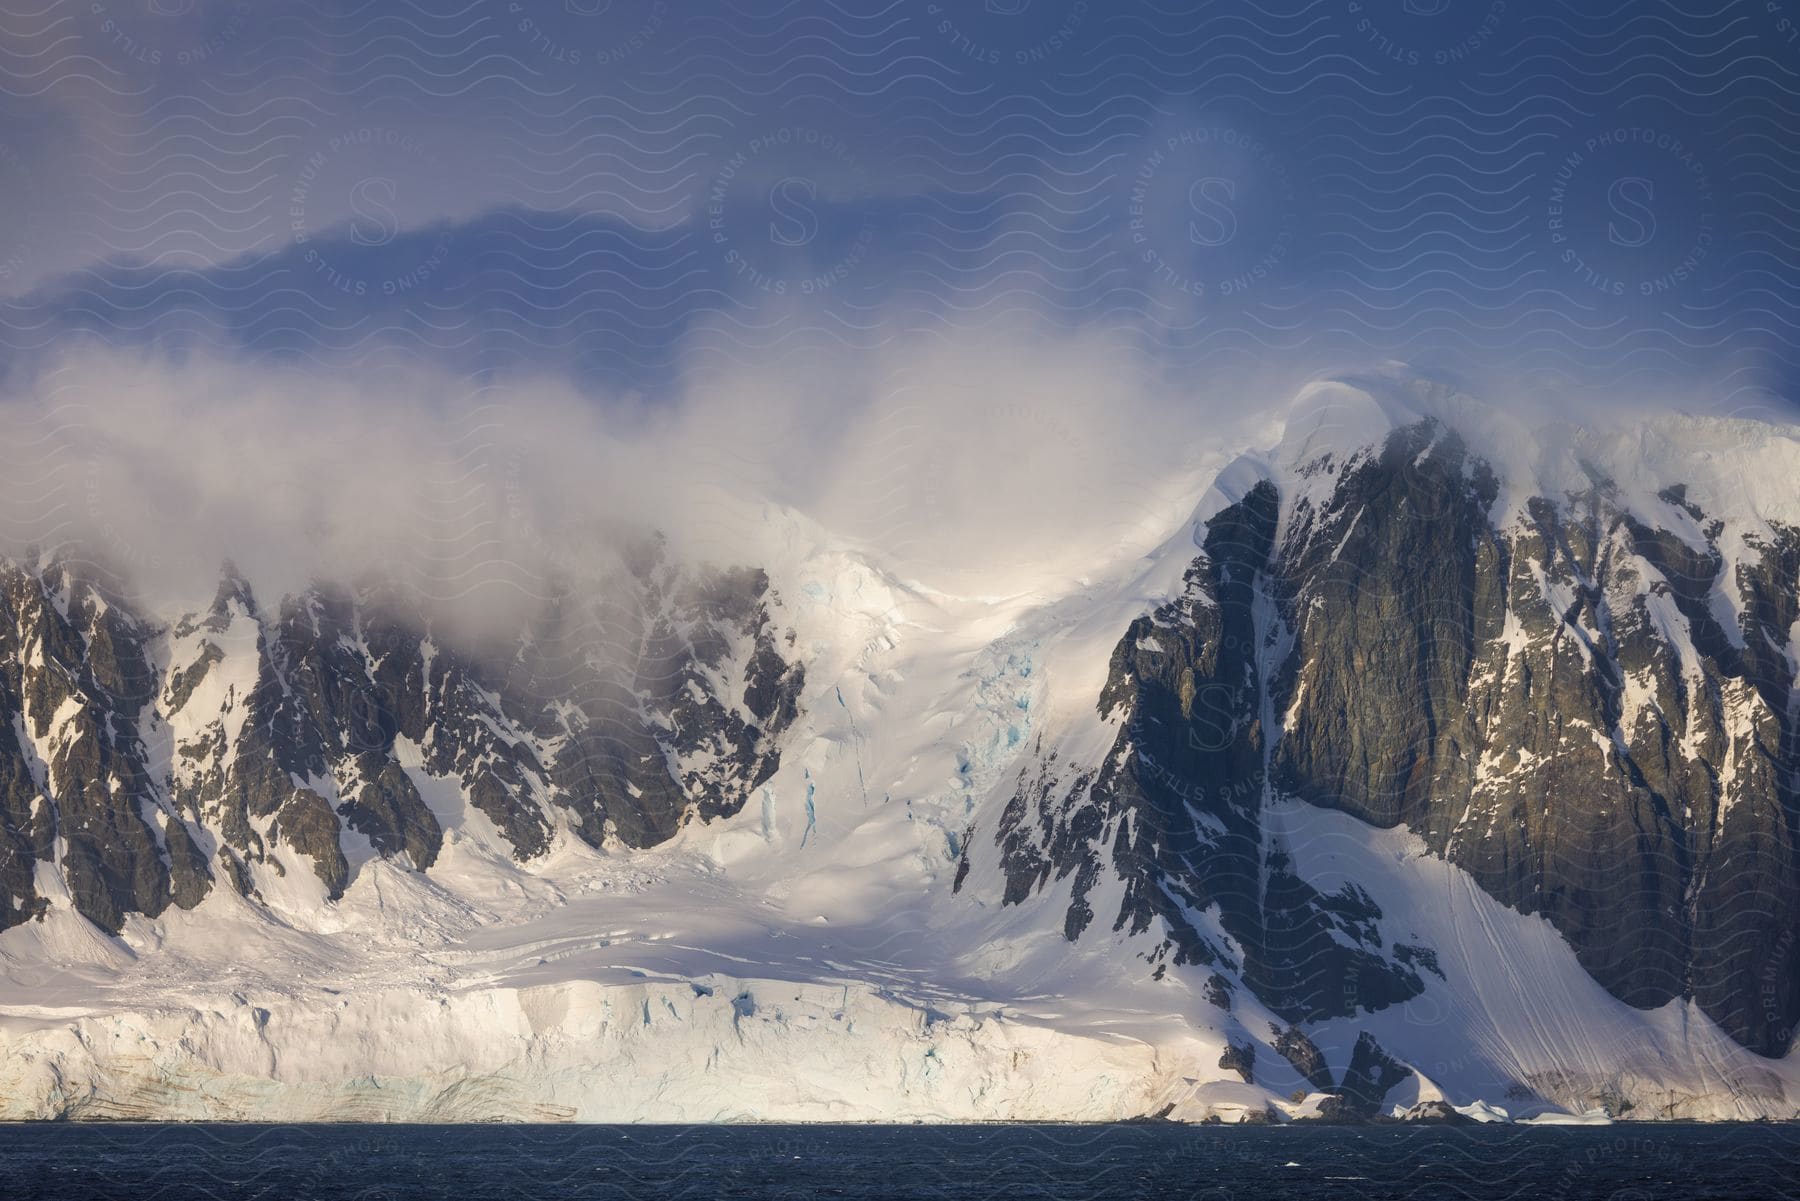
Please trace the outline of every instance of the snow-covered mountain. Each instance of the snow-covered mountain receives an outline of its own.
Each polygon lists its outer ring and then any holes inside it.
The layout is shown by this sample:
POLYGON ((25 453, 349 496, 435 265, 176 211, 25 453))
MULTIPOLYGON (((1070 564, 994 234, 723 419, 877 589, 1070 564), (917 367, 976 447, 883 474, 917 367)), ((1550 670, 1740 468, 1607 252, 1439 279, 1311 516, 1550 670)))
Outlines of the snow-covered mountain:
POLYGON ((1313 385, 1292 403, 1276 445, 1205 466, 1199 510, 1149 553, 1083 577, 948 596, 798 513, 771 507, 754 555, 739 563, 685 564, 654 539, 602 555, 502 637, 443 628, 431 606, 388 579, 321 584, 295 597, 266 597, 228 568, 210 608, 185 616, 144 611, 125 580, 67 550, 6 563, 0 585, 0 1117, 878 1119, 1368 1116, 1388 1112, 1732 1118, 1800 1116, 1799 865, 1800 429, 1677 415, 1583 428, 1526 421, 1394 372, 1313 385))

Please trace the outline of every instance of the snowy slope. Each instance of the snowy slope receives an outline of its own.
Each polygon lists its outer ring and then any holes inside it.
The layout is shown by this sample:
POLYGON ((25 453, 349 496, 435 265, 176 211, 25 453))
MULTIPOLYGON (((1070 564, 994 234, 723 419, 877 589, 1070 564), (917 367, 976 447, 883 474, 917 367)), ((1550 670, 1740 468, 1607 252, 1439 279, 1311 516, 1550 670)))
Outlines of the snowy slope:
MULTIPOLYGON (((195 908, 128 914, 116 939, 81 918, 56 872, 37 865, 48 915, 0 932, 0 1119, 62 1116, 312 1120, 892 1120, 1218 1118, 1316 1113, 1322 1090, 1274 1047, 1290 1026, 1231 969, 1192 964, 1151 971, 1166 930, 1113 930, 1126 884, 1102 877, 1088 899, 1099 920, 1073 942, 1063 932, 1072 879, 1010 905, 994 836, 1022 774, 1046 761, 1096 765, 1108 755, 1124 719, 1098 712, 1116 644, 1134 620, 1179 595, 1210 521, 1266 480, 1282 489, 1284 523, 1307 496, 1322 503, 1331 478, 1300 470, 1326 449, 1348 456, 1426 415, 1456 426, 1506 483, 1492 502, 1495 526, 1516 526, 1530 498, 1580 486, 1596 462, 1618 482, 1623 505, 1683 529, 1695 520, 1662 494, 1679 481, 1696 507, 1729 518, 1719 546, 1746 556, 1773 523, 1800 522, 1800 440, 1767 426, 1670 418, 1621 433, 1548 434, 1401 375, 1319 385, 1298 398, 1277 446, 1196 465, 1193 516, 1079 580, 1013 574, 974 595, 953 595, 885 568, 880 551, 844 544, 799 514, 768 508, 754 539, 805 671, 798 718, 781 736, 779 766, 733 815, 686 822, 659 846, 589 845, 551 805, 548 850, 523 860, 455 776, 432 775, 421 746, 401 738, 395 754, 445 836, 428 872, 362 847, 336 900, 311 875, 254 868, 260 899, 215 886, 195 908), (1225 1063, 1233 1047, 1254 1048, 1253 1082, 1225 1063), (1215 996, 1221 970, 1235 986, 1228 1006, 1215 996)), ((1295 876, 1325 895, 1353 885, 1379 907, 1378 938, 1435 952, 1419 992, 1398 1004, 1302 1023, 1334 1079, 1343 1079, 1365 1034, 1411 1072, 1379 1100, 1383 1112, 1438 1098, 1481 1114, 1723 1118, 1800 1116, 1800 1061, 1745 1051, 1690 1001, 1633 1009, 1599 985, 1549 919, 1508 908, 1404 826, 1386 830, 1288 797, 1262 778, 1263 838, 1285 849, 1295 876)), ((216 712, 227 744, 239 736, 256 620, 235 606, 220 629, 224 663, 150 741, 192 743, 216 712)), ((1230 955, 1234 941, 1215 912, 1191 920, 1230 955)), ((191 633, 158 653, 177 667, 198 653, 191 633)))

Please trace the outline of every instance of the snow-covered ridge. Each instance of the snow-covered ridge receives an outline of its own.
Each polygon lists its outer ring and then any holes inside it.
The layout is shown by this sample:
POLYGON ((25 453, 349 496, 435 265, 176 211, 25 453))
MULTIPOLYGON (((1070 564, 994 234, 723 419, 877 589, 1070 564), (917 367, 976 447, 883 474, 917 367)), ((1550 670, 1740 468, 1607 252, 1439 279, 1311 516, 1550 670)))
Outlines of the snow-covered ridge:
MULTIPOLYGON (((1258 811, 1260 851, 1280 850, 1294 878, 1324 898, 1365 896, 1379 916, 1345 907, 1333 937, 1391 958, 1404 946, 1418 989, 1400 1001, 1298 1022, 1246 975, 1243 935, 1166 866, 1156 882, 1222 954, 1218 963, 1174 962, 1164 921, 1113 926, 1132 894, 1124 877, 1102 870, 1083 894, 1095 917, 1073 942, 1064 928, 1080 879, 1051 871, 1042 891, 1011 899, 995 841, 1022 779, 1046 772, 1068 784, 1108 758, 1135 718, 1096 707, 1131 623, 1186 593, 1215 521, 1268 484, 1279 494, 1278 546, 1331 505, 1353 465, 1372 462, 1390 434, 1431 417, 1468 447, 1466 478, 1494 474, 1493 528, 1517 532, 1538 496, 1564 503, 1608 480, 1612 506, 1694 550, 1750 560, 1800 508, 1779 477, 1797 459, 1793 431, 1749 423, 1666 416, 1614 433, 1535 428, 1436 385, 1378 376, 1317 384, 1294 402, 1283 436, 1263 449, 1221 448, 1193 516, 1146 554, 1080 580, 1010 575, 1003 585, 955 596, 885 566, 877 548, 845 545, 799 515, 769 508, 756 564, 768 577, 771 642, 804 680, 771 748, 780 756, 735 807, 694 811, 648 845, 579 835, 579 820, 536 783, 520 784, 549 834, 523 857, 480 773, 520 749, 550 765, 600 707, 547 706, 536 728, 490 679, 446 677, 443 647, 379 638, 357 623, 342 644, 371 682, 404 660, 417 665, 395 679, 440 707, 380 744, 441 835, 433 863, 418 871, 406 822, 344 824, 345 879, 337 897, 282 841, 282 816, 254 816, 251 831, 284 865, 245 858, 248 890, 231 884, 210 824, 172 804, 215 874, 198 903, 125 915, 116 939, 81 918, 55 858, 30 870, 48 913, 0 932, 0 1116, 582 1120, 925 1120, 1293 1117, 1315 1113, 1369 1066, 1365 1036, 1407 1073, 1374 1098, 1384 1114, 1440 1099, 1481 1116, 1794 1117, 1800 1110, 1795 1060, 1745 1051, 1690 999, 1638 1010, 1607 993, 1550 920, 1505 907, 1434 842, 1297 801, 1274 785, 1276 733, 1302 720, 1307 692, 1237 716, 1271 734, 1234 806, 1258 811), (1311 1076, 1291 1058, 1297 1029, 1319 1057, 1311 1076)), ((245 738, 258 644, 279 622, 227 600, 216 631, 191 628, 150 653, 162 697, 212 640, 219 657, 144 741, 171 781, 192 789, 245 738)), ((1638 597, 1686 692, 1704 694, 1712 649, 1654 568, 1608 576, 1604 623, 1575 604, 1597 584, 1551 565, 1531 578, 1568 638, 1598 644, 1638 597)), ((690 669, 597 697, 648 714, 668 746, 700 713, 756 725, 745 692, 757 636, 733 625, 690 669)), ((1619 713, 1597 742, 1639 746, 1676 709, 1661 669, 1639 668, 1622 681, 1619 713)), ((1245 659, 1272 680, 1304 640, 1265 591, 1245 659)), ((1745 687, 1724 716, 1729 772, 1749 772, 1766 703, 1745 687)), ((1494 639, 1493 688, 1515 688, 1522 656, 1547 638, 1516 618, 1494 639)), ((692 800, 717 773, 719 740, 709 736, 662 760, 692 800)), ((342 816, 369 773, 299 779, 342 816)), ((1136 638, 1143 662, 1176 653, 1186 635, 1174 624, 1136 638)), ((1340 556, 1380 517, 1378 507, 1328 527, 1340 556)), ((1744 599, 1726 588, 1713 605, 1721 631, 1740 632, 1744 599)), ((1099 847, 1143 833, 1141 814, 1097 831, 1099 847)), ((1710 735, 1686 710, 1677 732, 1698 757, 1710 735)), ((1217 780, 1194 777, 1177 794, 1203 809, 1217 780)), ((1193 827, 1217 841, 1232 821, 1207 811, 1193 827)), ((709 640, 691 612, 670 625, 688 642, 709 640)), ((1413 462, 1421 472, 1448 443, 1430 436, 1413 462)), ((623 783, 620 804, 642 802, 643 776, 623 783)), ((57 741, 29 738, 41 768, 57 741)), ((1198 684, 1194 711, 1224 696, 1198 684)), ((367 739, 331 760, 355 763, 367 739)))
POLYGON ((1611 483, 1620 507, 1660 521, 1661 529, 1690 530, 1692 519, 1660 494, 1679 484, 1690 501, 1734 531, 1755 532, 1774 522, 1800 526, 1800 490, 1792 485, 1800 470, 1800 424, 1669 410, 1561 410, 1541 398, 1512 407, 1468 394, 1450 383, 1419 376, 1396 364, 1382 370, 1323 379, 1300 390, 1287 409, 1279 442, 1267 456, 1267 470, 1291 499, 1305 494, 1295 473, 1324 454, 1337 455, 1378 447, 1392 431, 1429 420, 1458 435, 1501 484, 1492 515, 1497 525, 1509 525, 1532 497, 1560 498, 1591 489, 1597 476, 1611 483))

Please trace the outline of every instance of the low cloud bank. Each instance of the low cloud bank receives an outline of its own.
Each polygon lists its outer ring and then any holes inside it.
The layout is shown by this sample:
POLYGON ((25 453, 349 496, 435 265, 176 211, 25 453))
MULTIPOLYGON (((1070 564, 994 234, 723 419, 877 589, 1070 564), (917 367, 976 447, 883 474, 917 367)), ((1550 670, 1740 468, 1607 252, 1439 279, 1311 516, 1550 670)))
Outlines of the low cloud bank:
POLYGON ((377 572, 474 614, 507 615, 542 601, 553 581, 605 577, 621 547, 655 529, 684 557, 722 563, 763 562, 792 525, 785 513, 923 586, 986 596, 1060 588, 1120 557, 1141 553, 1178 525, 1223 458, 1268 436, 1279 384, 1262 396, 1213 396, 1189 382, 1158 377, 1129 329, 1072 333, 1023 328, 1009 334, 891 344, 875 352, 786 344, 781 353, 688 375, 667 397, 586 395, 559 379, 474 380, 421 367, 365 373, 351 363, 298 367, 225 357, 170 358, 94 348, 71 352, 0 399, 0 553, 73 554, 102 563, 159 613, 204 606, 229 559, 266 595, 288 595, 318 578, 346 582, 377 572))

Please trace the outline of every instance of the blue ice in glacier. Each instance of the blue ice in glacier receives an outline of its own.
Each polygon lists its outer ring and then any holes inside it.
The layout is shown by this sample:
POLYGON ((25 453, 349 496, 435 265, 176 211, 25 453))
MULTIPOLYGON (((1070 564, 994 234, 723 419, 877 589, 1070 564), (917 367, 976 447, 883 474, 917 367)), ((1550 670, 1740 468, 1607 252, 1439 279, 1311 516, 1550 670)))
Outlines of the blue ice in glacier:
POLYGON ((810 769, 805 769, 803 773, 806 784, 805 803, 806 825, 803 831, 801 846, 805 846, 808 837, 816 828, 816 813, 814 800, 816 787, 810 775, 810 769))

